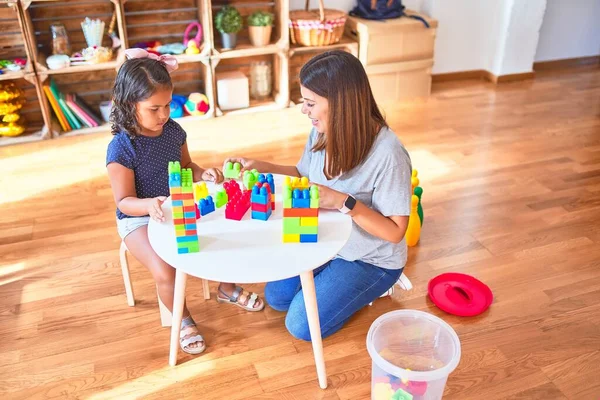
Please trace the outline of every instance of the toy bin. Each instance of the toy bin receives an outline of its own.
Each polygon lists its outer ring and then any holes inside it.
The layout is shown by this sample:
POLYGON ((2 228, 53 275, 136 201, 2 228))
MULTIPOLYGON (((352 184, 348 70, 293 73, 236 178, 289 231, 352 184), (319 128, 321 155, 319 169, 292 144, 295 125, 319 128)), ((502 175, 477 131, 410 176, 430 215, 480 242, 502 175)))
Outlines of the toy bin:
POLYGON ((372 400, 436 400, 442 398, 447 378, 459 363, 461 353, 460 342, 456 333, 448 324, 439 318, 425 312, 413 310, 399 310, 384 314, 375 320, 369 330, 367 337, 367 348, 372 360, 372 400))

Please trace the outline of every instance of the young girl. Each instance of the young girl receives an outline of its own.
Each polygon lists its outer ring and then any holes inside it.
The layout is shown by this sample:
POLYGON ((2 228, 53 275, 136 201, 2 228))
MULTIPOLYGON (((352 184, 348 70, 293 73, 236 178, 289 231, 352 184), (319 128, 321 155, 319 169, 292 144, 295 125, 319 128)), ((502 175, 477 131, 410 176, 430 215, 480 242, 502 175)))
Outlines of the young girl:
MULTIPOLYGON (((343 51, 330 51, 314 57, 300 71, 301 91, 304 101, 302 112, 310 118, 313 127, 301 158, 295 167, 242 158, 234 158, 227 160, 240 162, 244 168, 293 176, 306 176, 319 186, 321 208, 338 210, 352 216, 353 228, 348 242, 334 259, 315 270, 315 284, 322 334, 324 338, 338 331, 352 315, 387 291, 399 279, 407 258, 407 250, 404 238, 410 212, 411 186, 411 163, 408 153, 395 134, 390 130, 373 97, 366 73, 358 59, 343 51)), ((286 325, 291 334, 299 339, 311 340, 309 332, 300 279, 295 277, 265 285, 265 298, 271 307, 280 311, 287 311, 286 325)))
MULTIPOLYGON (((116 212, 118 232, 135 258, 149 269, 156 283, 161 301, 171 312, 173 303, 175 270, 158 256, 151 247, 147 233, 147 226, 150 218, 160 222, 165 220, 161 206, 169 195, 168 176, 168 161, 179 161, 183 168, 192 168, 194 181, 205 180, 220 182, 224 179, 219 169, 203 169, 192 161, 188 150, 185 131, 169 117, 173 86, 169 73, 177 68, 176 58, 169 56, 156 56, 140 49, 130 49, 125 52, 126 60, 118 71, 113 91, 113 107, 111 117, 113 138, 108 147, 106 163, 117 208, 116 212)), ((239 306, 249 311, 261 311, 265 303, 254 293, 246 294, 243 289, 233 284, 220 283, 217 300, 239 306)), ((199 355, 205 348, 205 344, 188 309, 184 306, 180 344, 184 352, 199 355)))

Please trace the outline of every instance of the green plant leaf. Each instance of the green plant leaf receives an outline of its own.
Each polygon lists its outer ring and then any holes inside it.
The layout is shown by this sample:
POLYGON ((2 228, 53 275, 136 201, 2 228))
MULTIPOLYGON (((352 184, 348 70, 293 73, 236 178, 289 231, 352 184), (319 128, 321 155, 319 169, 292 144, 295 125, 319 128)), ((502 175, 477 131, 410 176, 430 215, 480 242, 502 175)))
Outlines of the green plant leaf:
POLYGON ((217 30, 223 33, 235 33, 239 32, 242 28, 242 18, 238 10, 231 6, 224 6, 218 12, 215 17, 215 26, 217 30))
POLYGON ((274 21, 274 16, 272 13, 264 11, 256 11, 249 16, 247 22, 249 26, 272 26, 274 21))

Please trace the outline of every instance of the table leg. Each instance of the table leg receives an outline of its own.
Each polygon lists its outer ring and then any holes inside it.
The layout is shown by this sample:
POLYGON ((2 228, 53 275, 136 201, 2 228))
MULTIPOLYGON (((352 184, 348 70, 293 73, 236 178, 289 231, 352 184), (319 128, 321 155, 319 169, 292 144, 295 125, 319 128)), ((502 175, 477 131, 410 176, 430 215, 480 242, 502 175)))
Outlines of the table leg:
POLYGON ((317 301, 314 282, 313 271, 307 271, 300 275, 306 310, 309 328, 317 372, 320 387, 323 389, 327 388, 327 379, 325 365, 322 342, 320 323, 318 313, 317 301))
POLYGON ((176 366, 177 356, 179 346, 179 336, 182 318, 185 296, 186 281, 187 277, 186 273, 177 268, 176 272, 174 293, 173 310, 170 344, 169 363, 170 366, 176 366))

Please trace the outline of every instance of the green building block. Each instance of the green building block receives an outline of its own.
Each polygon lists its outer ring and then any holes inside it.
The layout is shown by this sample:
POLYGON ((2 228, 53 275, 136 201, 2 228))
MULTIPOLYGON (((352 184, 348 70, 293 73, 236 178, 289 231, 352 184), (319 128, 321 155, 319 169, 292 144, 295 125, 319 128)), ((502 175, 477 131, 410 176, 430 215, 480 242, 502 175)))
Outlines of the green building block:
POLYGON ((193 177, 192 170, 189 168, 185 168, 181 171, 182 193, 193 193, 193 177))
POLYGON ((250 171, 244 171, 243 176, 243 186, 248 190, 252 189, 255 185, 257 183, 259 174, 257 170, 255 169, 254 169, 250 171))
POLYGON ((215 197, 215 204, 217 208, 219 208, 227 204, 228 200, 228 196, 224 188, 217 190, 215 197))
POLYGON ((241 169, 241 164, 236 162, 237 163, 227 162, 226 164, 223 172, 226 179, 238 179, 240 175, 241 169))
POLYGON ((283 220, 283 234, 318 234, 318 226, 300 226, 300 217, 285 217, 283 220))
POLYGON ((179 162, 177 161, 170 161, 168 165, 168 172, 169 174, 174 173, 180 173, 181 171, 181 167, 179 162))
POLYGON ((413 398, 413 396, 409 393, 401 389, 398 389, 393 395, 391 398, 391 400, 412 400, 413 398))

